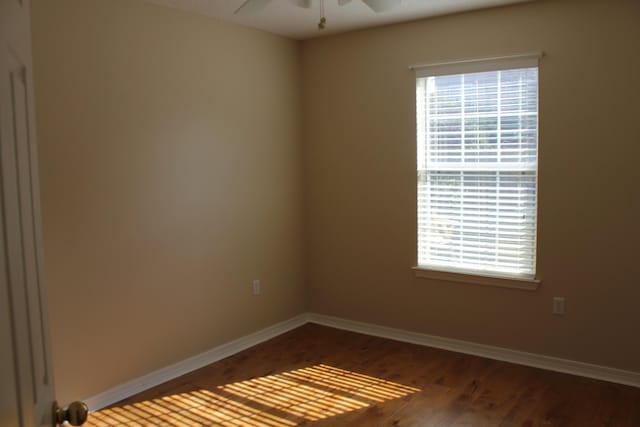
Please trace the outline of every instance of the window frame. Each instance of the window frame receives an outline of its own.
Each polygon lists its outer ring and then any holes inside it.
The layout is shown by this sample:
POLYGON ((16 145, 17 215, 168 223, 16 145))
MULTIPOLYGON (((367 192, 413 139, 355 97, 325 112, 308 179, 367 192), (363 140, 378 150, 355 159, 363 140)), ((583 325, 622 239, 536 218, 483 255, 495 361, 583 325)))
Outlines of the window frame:
MULTIPOLYGON (((459 269, 451 267, 439 267, 419 265, 418 260, 418 232, 417 227, 415 235, 416 265, 412 269, 417 278, 511 288, 523 290, 536 290, 541 282, 538 263, 539 185, 539 122, 540 112, 538 107, 538 120, 536 172, 536 186, 535 203, 536 219, 534 237, 534 275, 513 275, 473 270, 459 269)), ((540 51, 501 56, 432 62, 425 64, 413 65, 408 67, 415 72, 415 83, 421 78, 482 72, 487 72, 536 67, 538 71, 538 84, 537 101, 539 106, 539 75, 540 69, 539 60, 545 55, 540 51)), ((416 185, 416 228, 418 224, 418 197, 416 185)), ((419 140, 418 129, 418 124, 416 121, 416 144, 419 140)), ((417 110, 418 100, 414 98, 417 119, 417 110)), ((416 156, 418 151, 416 146, 416 156)))

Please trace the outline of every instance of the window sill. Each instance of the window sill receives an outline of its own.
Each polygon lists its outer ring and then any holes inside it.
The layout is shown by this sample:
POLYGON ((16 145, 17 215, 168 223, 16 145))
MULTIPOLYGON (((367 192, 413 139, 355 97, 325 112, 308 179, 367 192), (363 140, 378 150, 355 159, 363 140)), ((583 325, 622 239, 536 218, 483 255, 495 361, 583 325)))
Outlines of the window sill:
POLYGON ((509 278, 496 276, 482 275, 478 275, 470 273, 436 270, 423 267, 411 267, 416 277, 471 284, 509 288, 522 290, 533 291, 537 290, 542 280, 531 278, 509 278))

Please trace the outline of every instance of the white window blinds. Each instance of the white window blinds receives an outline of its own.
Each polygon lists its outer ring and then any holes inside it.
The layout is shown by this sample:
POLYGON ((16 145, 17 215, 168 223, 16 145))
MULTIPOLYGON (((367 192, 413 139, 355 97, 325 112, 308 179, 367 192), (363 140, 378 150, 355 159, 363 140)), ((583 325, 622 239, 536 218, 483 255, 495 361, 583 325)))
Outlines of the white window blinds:
POLYGON ((535 272, 537 192, 538 98, 538 75, 537 60, 532 60, 530 66, 512 69, 496 66, 494 70, 459 74, 460 64, 456 64, 456 74, 446 74, 439 63, 436 75, 429 75, 429 69, 418 71, 417 87, 418 267, 513 277, 533 277, 535 272))

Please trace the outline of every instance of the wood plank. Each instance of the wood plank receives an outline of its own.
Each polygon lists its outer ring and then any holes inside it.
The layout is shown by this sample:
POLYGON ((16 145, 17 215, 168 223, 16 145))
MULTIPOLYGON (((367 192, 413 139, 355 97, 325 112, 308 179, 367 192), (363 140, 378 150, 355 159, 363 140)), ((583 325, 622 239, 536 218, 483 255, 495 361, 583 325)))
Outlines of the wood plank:
POLYGON ((341 426, 529 426, 630 426, 640 426, 640 389, 532 368, 339 330, 313 324, 308 324, 223 360, 148 390, 92 415, 87 425, 91 427, 118 426, 171 426, 175 427, 216 426, 287 427, 312 425, 318 427, 341 426))

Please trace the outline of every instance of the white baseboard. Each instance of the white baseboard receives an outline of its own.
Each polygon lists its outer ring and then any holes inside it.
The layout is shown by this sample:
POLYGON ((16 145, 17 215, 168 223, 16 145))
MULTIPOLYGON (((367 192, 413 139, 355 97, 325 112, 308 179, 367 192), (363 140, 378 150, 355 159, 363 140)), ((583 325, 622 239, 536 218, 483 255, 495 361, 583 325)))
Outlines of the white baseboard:
POLYGON ((84 400, 93 411, 103 408, 145 390, 225 358, 310 322, 326 326, 379 337, 493 359, 533 367, 638 387, 640 387, 640 373, 514 350, 386 327, 382 326, 313 313, 304 313, 288 320, 278 323, 259 331, 221 345, 210 350, 117 386, 84 400))
POLYGON ((251 334, 229 342, 197 355, 124 383, 84 400, 92 412, 98 410, 152 387, 153 387, 230 356, 303 325, 307 322, 307 314, 302 314, 288 320, 276 324, 251 334))
POLYGON ((542 355, 513 350, 509 349, 408 331, 318 314, 310 312, 307 316, 308 321, 314 323, 326 326, 369 335, 467 354, 553 371, 565 373, 632 386, 640 387, 640 373, 542 355))

